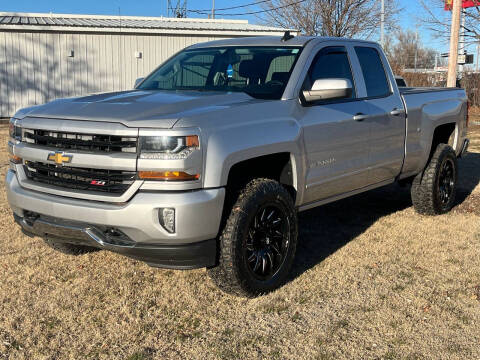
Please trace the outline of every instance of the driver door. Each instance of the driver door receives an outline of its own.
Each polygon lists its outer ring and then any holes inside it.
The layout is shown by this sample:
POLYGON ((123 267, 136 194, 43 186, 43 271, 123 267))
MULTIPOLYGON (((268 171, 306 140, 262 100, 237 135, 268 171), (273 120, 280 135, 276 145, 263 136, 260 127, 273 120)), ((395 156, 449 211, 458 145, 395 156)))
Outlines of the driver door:
POLYGON ((370 123, 364 120, 369 108, 365 101, 359 98, 359 93, 347 48, 343 46, 329 46, 321 49, 315 57, 307 74, 303 89, 310 89, 315 80, 335 78, 349 79, 353 85, 352 97, 348 98, 322 101, 303 105, 301 121, 303 128, 307 162, 306 187, 303 202, 307 204, 359 189, 368 185, 368 165, 370 130, 370 123))

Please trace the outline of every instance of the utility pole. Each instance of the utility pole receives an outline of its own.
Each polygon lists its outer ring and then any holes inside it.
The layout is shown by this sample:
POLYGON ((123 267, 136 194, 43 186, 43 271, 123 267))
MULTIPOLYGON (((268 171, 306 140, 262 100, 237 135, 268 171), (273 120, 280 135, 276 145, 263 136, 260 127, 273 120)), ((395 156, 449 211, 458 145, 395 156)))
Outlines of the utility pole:
MULTIPOLYGON (((465 53, 465 20, 466 22, 465 10, 461 9, 461 22, 459 46, 459 54, 464 55, 465 53)), ((464 69, 464 65, 459 65, 459 70, 460 74, 463 74, 464 69)))
POLYGON ((180 18, 185 18, 187 15, 187 0, 176 0, 176 5, 173 3, 175 0, 167 0, 167 17, 170 17, 170 13, 171 13, 173 17, 180 18))
POLYGON ((462 0, 453 0, 452 13, 451 33, 450 40, 449 62, 448 67, 447 83, 447 87, 456 87, 457 75, 458 51, 459 34, 460 26, 460 18, 462 7, 462 0))
POLYGON ((212 0, 212 9, 211 18, 214 19, 215 19, 215 0, 212 0))
POLYGON ((383 49, 385 45, 384 32, 385 14, 385 0, 381 0, 381 33, 380 42, 383 49))

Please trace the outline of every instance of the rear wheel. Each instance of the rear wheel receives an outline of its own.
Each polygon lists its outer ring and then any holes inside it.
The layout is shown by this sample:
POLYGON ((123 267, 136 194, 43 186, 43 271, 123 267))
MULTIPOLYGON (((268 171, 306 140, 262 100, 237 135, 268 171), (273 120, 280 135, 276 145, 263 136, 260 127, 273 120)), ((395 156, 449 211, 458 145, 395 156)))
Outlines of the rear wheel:
POLYGON ((48 238, 43 239, 47 245, 55 250, 68 255, 81 255, 89 252, 98 251, 99 249, 92 247, 80 245, 65 243, 48 238))
POLYGON ((417 175, 412 184, 411 192, 412 200, 415 209, 419 214, 433 215, 442 214, 450 211, 455 202, 458 173, 457 157, 452 147, 446 144, 439 144, 423 173, 417 175))
POLYGON ((278 182, 267 179, 254 179, 242 191, 232 209, 220 238, 220 253, 218 266, 208 270, 209 275, 216 285, 226 292, 243 296, 254 296, 274 290, 283 284, 286 280, 294 259, 297 242, 297 218, 292 198, 286 189, 278 182))

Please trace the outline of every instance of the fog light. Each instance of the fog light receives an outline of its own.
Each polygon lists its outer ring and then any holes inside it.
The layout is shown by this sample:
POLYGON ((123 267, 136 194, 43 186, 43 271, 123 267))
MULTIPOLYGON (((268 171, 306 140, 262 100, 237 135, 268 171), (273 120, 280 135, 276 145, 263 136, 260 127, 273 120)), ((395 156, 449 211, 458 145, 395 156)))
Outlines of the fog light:
POLYGON ((175 209, 173 208, 160 208, 159 211, 159 221, 162 226, 166 231, 170 233, 174 233, 175 231, 175 209))

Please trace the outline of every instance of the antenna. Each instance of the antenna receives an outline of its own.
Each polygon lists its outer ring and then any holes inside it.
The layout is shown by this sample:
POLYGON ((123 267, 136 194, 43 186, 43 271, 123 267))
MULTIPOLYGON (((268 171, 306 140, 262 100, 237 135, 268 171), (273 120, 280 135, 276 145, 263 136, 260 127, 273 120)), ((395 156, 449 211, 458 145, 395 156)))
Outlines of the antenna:
POLYGON ((170 17, 183 18, 187 17, 187 0, 167 0, 167 16, 170 17))
POLYGON ((281 40, 281 41, 285 42, 289 40, 294 38, 294 35, 291 34, 290 31, 285 31, 285 32, 281 40))

